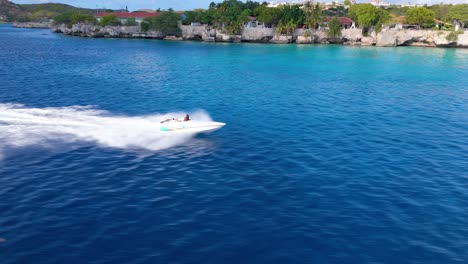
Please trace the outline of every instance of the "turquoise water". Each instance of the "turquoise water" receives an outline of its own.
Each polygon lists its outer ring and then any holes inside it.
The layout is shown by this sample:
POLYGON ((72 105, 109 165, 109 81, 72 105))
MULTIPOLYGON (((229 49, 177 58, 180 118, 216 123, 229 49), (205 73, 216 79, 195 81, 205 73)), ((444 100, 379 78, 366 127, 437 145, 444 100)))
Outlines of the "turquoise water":
POLYGON ((289 45, 233 44, 116 39, 88 39, 53 34, 46 30, 14 29, 7 25, 0 25, 0 237, 7 240, 0 244, 2 263, 427 263, 467 263, 468 254, 468 50, 460 49, 351 47, 328 45, 289 45), (203 120, 211 119, 228 124, 216 132, 188 137, 172 137, 154 131, 153 124, 167 116, 182 116, 186 113, 203 120))

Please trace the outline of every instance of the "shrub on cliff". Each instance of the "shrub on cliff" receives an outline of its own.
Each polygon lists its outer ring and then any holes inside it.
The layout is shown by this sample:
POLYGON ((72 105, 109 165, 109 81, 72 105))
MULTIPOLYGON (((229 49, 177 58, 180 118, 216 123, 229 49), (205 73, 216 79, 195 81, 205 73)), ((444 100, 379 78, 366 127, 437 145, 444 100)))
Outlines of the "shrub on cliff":
POLYGON ((341 24, 338 18, 336 17, 335 17, 329 22, 328 26, 329 28, 327 34, 328 36, 333 38, 340 37, 341 35, 341 24))
POLYGON ((407 10, 405 17, 408 24, 416 24, 422 27, 427 28, 433 27, 435 25, 434 21, 435 15, 434 11, 424 7, 415 7, 417 8, 412 8, 407 10))
POLYGON ((99 23, 100 26, 120 26, 121 24, 121 23, 117 16, 113 14, 109 14, 102 17, 99 23))
POLYGON ((136 18, 128 18, 125 24, 125 26, 137 26, 138 24, 135 19, 136 18))
POLYGON ((189 11, 185 12, 185 19, 183 20, 183 24, 188 25, 189 25, 193 22, 201 22, 202 18, 202 17, 204 14, 204 10, 199 9, 195 9, 197 10, 189 11))
POLYGON ((58 25, 61 24, 65 24, 69 26, 70 26, 77 23, 84 23, 95 24, 96 20, 93 16, 84 14, 70 13, 64 13, 54 17, 54 24, 58 25))
POLYGON ((180 36, 181 32, 179 26, 178 28, 178 24, 181 19, 180 15, 174 12, 167 11, 163 11, 159 16, 146 19, 146 21, 149 25, 149 29, 150 29, 161 32, 165 35, 169 35, 180 36))
POLYGON ((449 42, 457 42, 458 40, 458 36, 459 34, 463 34, 463 30, 462 32, 461 30, 457 32, 457 31, 452 30, 446 37, 446 40, 449 42))
POLYGON ((144 21, 140 23, 140 30, 143 32, 147 32, 149 30, 150 26, 149 22, 145 21, 144 21))

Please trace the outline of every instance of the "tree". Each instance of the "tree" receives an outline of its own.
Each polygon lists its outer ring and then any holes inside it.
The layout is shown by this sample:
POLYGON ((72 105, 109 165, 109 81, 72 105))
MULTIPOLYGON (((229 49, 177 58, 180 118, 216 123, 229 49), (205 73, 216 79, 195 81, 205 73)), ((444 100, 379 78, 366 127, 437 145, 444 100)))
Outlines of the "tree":
POLYGON ((147 32, 150 28, 150 23, 147 21, 142 21, 140 24, 140 30, 143 32, 147 32))
POLYGON ((188 25, 192 23, 193 22, 201 22, 204 11, 202 10, 192 10, 194 11, 189 11, 185 12, 186 17, 185 18, 183 21, 184 24, 188 25))
POLYGON ((349 0, 345 0, 344 3, 345 6, 350 6, 351 5, 351 1, 349 0))
POLYGON ((284 27, 282 21, 280 20, 277 25, 275 32, 276 32, 276 35, 280 35, 283 34, 284 27))
POLYGON ((442 21, 449 21, 449 17, 448 15, 450 8, 453 5, 443 4, 437 4, 439 5, 434 5, 427 7, 436 13, 435 14, 435 18, 442 21))
POLYGON ((265 23, 268 26, 272 26, 277 24, 280 19, 281 15, 281 10, 278 8, 270 8, 263 5, 256 9, 256 12, 258 12, 258 18, 257 16, 258 21, 265 23))
POLYGON ((305 22, 309 28, 310 29, 317 29, 319 25, 322 20, 322 10, 319 4, 320 3, 317 3, 314 8, 311 4, 311 7, 307 6, 305 9, 306 15, 306 20, 305 22))
POLYGON ((283 5, 281 9, 282 13, 280 19, 281 20, 283 24, 287 24, 291 19, 295 25, 303 25, 305 20, 305 16, 304 12, 300 7, 300 5, 283 5))
POLYGON ((117 16, 113 14, 109 14, 102 17, 99 23, 100 26, 106 26, 110 25, 113 26, 117 26, 121 25, 121 24, 117 16))
POLYGON ((297 24, 291 19, 285 26, 285 30, 287 35, 293 35, 294 31, 297 27, 297 24))
POLYGON ((386 22, 390 19, 390 15, 388 11, 378 8, 370 4, 355 4, 350 7, 348 12, 348 16, 356 22, 359 26, 363 27, 363 31, 366 32, 371 26, 376 26, 378 32, 381 28, 382 24, 386 22))
POLYGON ((138 24, 135 19, 136 18, 128 18, 125 24, 127 26, 137 26, 138 24))
POLYGON ((84 14, 70 13, 66 12, 68 13, 63 13, 54 17, 54 24, 58 25, 61 24, 65 24, 70 26, 77 23, 87 23, 94 24, 96 23, 96 19, 92 16, 84 14))
POLYGON ((156 31, 159 31, 165 35, 170 35, 179 36, 181 32, 179 26, 178 28, 178 23, 181 19, 180 15, 174 12, 164 11, 158 16, 147 19, 147 21, 149 24, 149 28, 156 31))
POLYGON ((460 4, 458 5, 454 5, 451 7, 450 8, 448 14, 449 19, 452 20, 456 19, 463 23, 468 23, 468 4, 460 4))
POLYGON ((424 7, 416 7, 414 8, 408 9, 405 16, 406 18, 407 23, 412 24, 416 24, 426 28, 431 27, 433 27, 435 23, 434 22, 435 15, 434 11, 424 7))
POLYGON ((327 33, 329 37, 333 37, 333 38, 342 36, 341 35, 341 24, 338 18, 336 17, 334 17, 329 23, 328 25, 329 29, 328 28, 328 33, 327 33))

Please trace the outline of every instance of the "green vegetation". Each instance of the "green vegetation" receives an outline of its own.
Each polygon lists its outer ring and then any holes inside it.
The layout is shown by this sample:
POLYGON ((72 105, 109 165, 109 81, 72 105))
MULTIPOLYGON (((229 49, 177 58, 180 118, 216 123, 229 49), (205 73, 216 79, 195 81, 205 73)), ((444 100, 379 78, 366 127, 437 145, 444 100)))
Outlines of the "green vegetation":
POLYGON ((0 16, 4 13, 6 14, 9 21, 18 21, 22 22, 35 21, 47 21, 59 15, 68 14, 92 15, 96 12, 91 9, 77 8, 69 5, 63 4, 52 3, 38 4, 28 4, 18 5, 7 1, 3 1, 3 3, 0 3, 0 16))
POLYGON ((263 5, 255 9, 258 14, 257 18, 260 22, 264 23, 267 27, 271 27, 275 25, 280 21, 281 15, 281 10, 278 8, 269 8, 263 5))
POLYGON ((458 35, 463 33, 462 31, 458 31, 458 32, 452 30, 446 37, 446 40, 449 42, 457 42, 458 40, 458 35))
POLYGON ((70 13, 66 12, 68 13, 63 13, 58 15, 53 18, 54 20, 54 24, 58 25, 61 24, 65 24, 69 26, 70 26, 77 23, 88 23, 95 24, 96 22, 96 18, 95 20, 94 16, 83 14, 70 13))
POLYGON ((100 26, 120 26, 121 24, 121 23, 117 16, 113 14, 109 14, 102 17, 99 23, 100 26))
MULTIPOLYGON (((351 0, 345 0, 344 5, 335 5, 324 8, 324 4, 308 2, 301 4, 282 5, 274 8, 268 7, 266 2, 257 2, 249 0, 245 2, 238 0, 225 0, 219 3, 211 2, 207 9, 197 9, 185 12, 185 19, 181 22, 186 25, 195 22, 206 24, 230 34, 239 34, 250 17, 256 17, 258 22, 268 27, 277 27, 276 34, 292 34, 296 28, 302 28, 310 30, 318 29, 326 17, 332 17, 346 16, 355 21, 357 26, 363 29, 365 35, 371 28, 379 32, 385 23, 402 23, 417 24, 425 28, 432 28, 436 23, 444 26, 440 29, 451 30, 452 21, 456 19, 463 23, 468 24, 468 4, 440 4, 415 8, 392 6, 378 8, 370 4, 351 4, 351 0)), ((5 0, 0 0, 0 19, 23 21, 44 21, 54 18, 57 25, 63 23, 69 25, 79 22, 95 24, 95 10, 78 8, 69 5, 52 3, 44 4, 16 5, 5 0)), ((181 19, 179 14, 170 10, 162 12, 160 16, 145 20, 141 25, 142 31, 157 30, 167 34, 180 35, 178 24, 181 19)), ((112 15, 101 18, 99 25, 103 26, 110 25, 116 26, 121 24, 119 19, 112 15)), ((139 24, 131 18, 126 21, 125 26, 133 26, 139 24)), ((335 20, 335 28, 329 34, 337 34, 338 25, 335 20)), ((333 20, 329 19, 330 25, 333 20)))
POLYGON ((338 18, 336 17, 334 17, 329 23, 328 28, 329 26, 328 32, 328 36, 331 37, 340 37, 341 35, 341 24, 338 18))
POLYGON ((151 30, 160 31, 165 35, 169 35, 180 36, 181 34, 180 28, 178 26, 180 19, 180 15, 174 12, 170 11, 163 11, 159 16, 145 19, 141 26, 143 31, 151 30))
POLYGON ((451 6, 448 12, 448 18, 451 20, 457 19, 458 20, 462 23, 468 23, 468 4, 461 4, 459 5, 455 5, 451 6))
POLYGON ((408 24, 416 24, 424 28, 430 28, 434 26, 435 24, 434 20, 435 16, 435 15, 434 11, 424 7, 415 7, 417 8, 412 8, 407 10, 406 15, 406 20, 408 24))
POLYGON ((144 21, 140 23, 140 29, 142 32, 146 32, 149 31, 150 27, 150 23, 146 21, 144 21))
POLYGON ((317 29, 320 24, 322 20, 322 10, 318 2, 315 6, 309 2, 307 2, 304 6, 303 10, 304 10, 306 18, 305 23, 309 29, 317 29))
POLYGON ((137 23, 135 18, 128 18, 125 24, 125 26, 136 26, 139 24, 137 23))
POLYGON ((375 26, 377 32, 381 31, 382 24, 383 24, 390 20, 390 13, 383 9, 378 8, 370 4, 355 4, 350 7, 348 12, 348 16, 356 22, 358 26, 363 27, 363 31, 365 34, 370 27, 375 26))

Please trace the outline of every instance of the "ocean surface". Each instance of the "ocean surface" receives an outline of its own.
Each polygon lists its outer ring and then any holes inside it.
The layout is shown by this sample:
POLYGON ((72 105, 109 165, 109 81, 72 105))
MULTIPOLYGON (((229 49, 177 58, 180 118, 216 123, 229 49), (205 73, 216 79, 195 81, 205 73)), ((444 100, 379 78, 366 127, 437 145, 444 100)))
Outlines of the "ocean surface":
POLYGON ((468 263, 468 49, 350 47, 331 45, 290 45, 234 44, 118 39, 90 39, 54 34, 47 30, 16 29, 0 24, 0 242, 0 263, 384 263, 468 263), (195 119, 225 122, 226 126, 214 133, 185 136, 168 135, 154 129, 164 117, 183 117, 187 112, 195 119))

